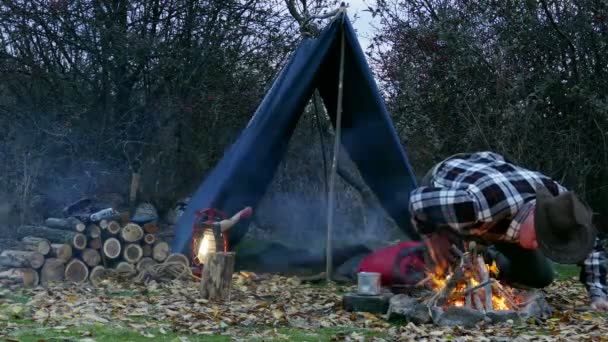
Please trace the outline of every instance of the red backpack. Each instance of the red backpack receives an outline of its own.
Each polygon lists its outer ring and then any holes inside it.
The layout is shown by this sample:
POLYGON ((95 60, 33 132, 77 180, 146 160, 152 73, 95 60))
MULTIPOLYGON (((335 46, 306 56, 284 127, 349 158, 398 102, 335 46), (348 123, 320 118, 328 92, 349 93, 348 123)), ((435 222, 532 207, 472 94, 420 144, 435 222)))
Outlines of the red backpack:
POLYGON ((376 272, 381 274, 381 286, 404 285, 414 285, 425 278, 425 247, 423 243, 415 241, 409 241, 380 249, 372 253, 363 259, 359 265, 358 272, 376 272))

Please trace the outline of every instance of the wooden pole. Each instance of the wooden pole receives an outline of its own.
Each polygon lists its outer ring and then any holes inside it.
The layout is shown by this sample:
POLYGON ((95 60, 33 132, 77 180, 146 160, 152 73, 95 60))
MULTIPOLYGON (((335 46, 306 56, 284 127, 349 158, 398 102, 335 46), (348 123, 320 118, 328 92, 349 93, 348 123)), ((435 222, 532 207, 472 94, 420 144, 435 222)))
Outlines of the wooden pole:
POLYGON ((333 224, 334 213, 335 191, 335 184, 337 173, 338 158, 340 149, 341 133, 342 110, 343 88, 344 66, 345 44, 344 28, 342 28, 340 65, 339 78, 338 94, 336 116, 335 139, 334 143, 332 164, 331 169, 328 199, 327 222, 326 264, 326 278, 327 282, 331 282, 332 266, 332 246, 333 224))
POLYGON ((214 301, 230 301, 230 296, 233 271, 234 273, 235 253, 233 252, 217 252, 208 254, 206 260, 203 270, 201 281, 200 291, 202 298, 214 301))

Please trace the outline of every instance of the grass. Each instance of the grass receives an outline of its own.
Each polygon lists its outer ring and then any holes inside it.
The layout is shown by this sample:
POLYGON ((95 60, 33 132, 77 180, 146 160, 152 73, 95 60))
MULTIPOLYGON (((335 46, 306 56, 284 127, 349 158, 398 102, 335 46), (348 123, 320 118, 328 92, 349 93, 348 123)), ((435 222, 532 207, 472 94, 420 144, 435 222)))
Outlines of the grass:
POLYGON ((572 280, 573 277, 578 277, 580 272, 580 267, 575 265, 568 265, 554 264, 555 278, 557 280, 572 280))

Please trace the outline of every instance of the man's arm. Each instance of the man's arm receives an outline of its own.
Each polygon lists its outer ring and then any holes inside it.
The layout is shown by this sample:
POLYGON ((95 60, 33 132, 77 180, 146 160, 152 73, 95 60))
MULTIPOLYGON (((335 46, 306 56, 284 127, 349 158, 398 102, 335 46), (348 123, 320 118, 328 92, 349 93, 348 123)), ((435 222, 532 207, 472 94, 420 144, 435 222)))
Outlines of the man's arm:
POLYGON ((608 297, 606 280, 607 272, 605 263, 606 259, 606 252, 601 241, 597 238, 594 248, 582 265, 580 275, 580 280, 586 288, 592 302, 599 299, 603 300, 607 300, 608 297))

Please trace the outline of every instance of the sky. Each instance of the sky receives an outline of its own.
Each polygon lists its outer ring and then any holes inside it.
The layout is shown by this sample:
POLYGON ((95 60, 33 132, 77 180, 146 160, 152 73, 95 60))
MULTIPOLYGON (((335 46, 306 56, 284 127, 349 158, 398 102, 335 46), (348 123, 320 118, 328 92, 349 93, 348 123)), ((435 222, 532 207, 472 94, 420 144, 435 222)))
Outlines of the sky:
POLYGON ((346 2, 349 6, 347 10, 348 15, 351 20, 356 31, 361 45, 364 51, 365 51, 371 42, 371 38, 373 34, 374 29, 372 25, 378 25, 379 22, 378 17, 373 18, 370 12, 362 11, 368 8, 368 4, 373 4, 373 1, 365 0, 352 0, 346 2))

